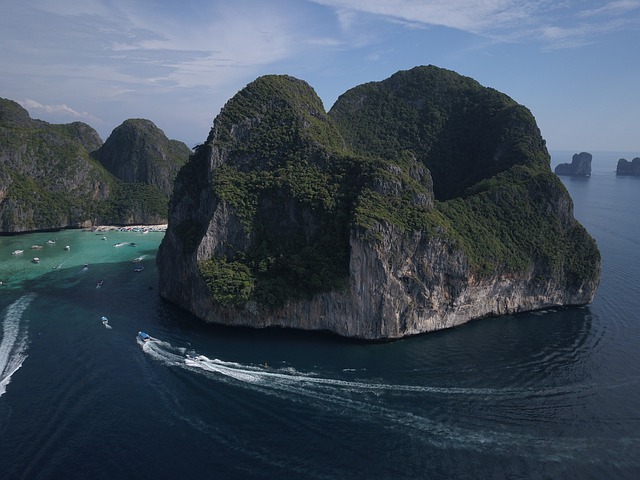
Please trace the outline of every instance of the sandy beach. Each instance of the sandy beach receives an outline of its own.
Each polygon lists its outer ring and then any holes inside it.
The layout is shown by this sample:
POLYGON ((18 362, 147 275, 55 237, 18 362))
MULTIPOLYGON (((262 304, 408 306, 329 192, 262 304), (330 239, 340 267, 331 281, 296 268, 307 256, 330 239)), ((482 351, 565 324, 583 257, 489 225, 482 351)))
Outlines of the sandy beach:
POLYGON ((129 232, 143 232, 141 233, 150 232, 166 232, 167 224, 161 224, 157 225, 139 225, 117 226, 112 225, 96 226, 85 230, 85 231, 96 232, 108 232, 112 231, 129 232))

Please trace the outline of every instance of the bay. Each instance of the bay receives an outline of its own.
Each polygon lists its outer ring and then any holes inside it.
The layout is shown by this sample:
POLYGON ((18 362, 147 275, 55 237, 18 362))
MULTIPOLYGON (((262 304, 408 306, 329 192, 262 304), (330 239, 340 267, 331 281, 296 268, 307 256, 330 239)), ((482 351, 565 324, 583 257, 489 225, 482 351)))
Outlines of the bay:
MULTIPOLYGON (((300 479, 438 478, 637 478, 640 474, 640 294, 640 216, 640 179, 615 177, 615 162, 626 155, 613 152, 595 156, 590 179, 562 179, 574 200, 576 216, 597 240, 603 259, 602 281, 593 303, 587 307, 558 309, 476 321, 457 328, 388 343, 368 344, 327 335, 274 329, 257 330, 206 325, 158 297, 155 255, 163 233, 67 231, 0 237, 0 427, 0 477, 14 479, 149 478, 300 479), (140 344, 135 337, 141 329, 159 341, 140 344)), ((553 164, 571 161, 561 152, 553 155, 553 164)))

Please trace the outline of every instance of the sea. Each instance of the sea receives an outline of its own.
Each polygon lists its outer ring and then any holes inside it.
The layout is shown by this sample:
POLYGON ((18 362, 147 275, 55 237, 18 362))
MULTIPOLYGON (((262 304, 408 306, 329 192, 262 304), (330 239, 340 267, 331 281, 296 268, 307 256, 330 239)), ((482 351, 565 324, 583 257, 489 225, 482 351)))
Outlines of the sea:
MULTIPOLYGON (((615 177, 617 158, 633 158, 638 153, 594 152, 591 178, 561 178, 574 201, 575 215, 595 238, 602 253, 602 280, 592 304, 473 321, 460 327, 385 343, 363 343, 326 334, 275 329, 249 329, 207 325, 158 297, 155 257, 163 232, 121 231, 97 232, 74 230, 0 237, 0 479, 638 479, 640 473, 640 178, 615 177), (156 339, 145 343, 137 340, 139 330, 156 339)), ((552 152, 552 166, 571 161, 572 152, 552 152)))

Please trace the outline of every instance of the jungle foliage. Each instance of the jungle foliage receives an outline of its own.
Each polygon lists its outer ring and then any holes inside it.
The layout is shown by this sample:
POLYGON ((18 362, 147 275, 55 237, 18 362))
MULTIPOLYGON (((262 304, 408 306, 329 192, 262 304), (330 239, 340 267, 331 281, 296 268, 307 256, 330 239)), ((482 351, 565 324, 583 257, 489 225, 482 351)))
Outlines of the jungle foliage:
POLYGON ((543 140, 530 112, 507 96, 454 73, 434 67, 420 67, 397 74, 384 81, 361 85, 342 95, 327 115, 314 91, 306 83, 288 76, 261 76, 230 100, 216 119, 207 144, 225 153, 227 160, 213 170, 214 194, 235 209, 253 243, 246 251, 237 250, 229 258, 207 260, 199 269, 218 301, 235 305, 251 299, 272 307, 319 292, 343 288, 347 283, 351 235, 361 235, 373 242, 379 240, 380 225, 388 225, 402 232, 416 231, 446 237, 465 253, 472 271, 479 275, 521 271, 535 265, 544 273, 565 271, 569 277, 577 279, 596 275, 599 256, 596 245, 583 228, 573 220, 568 193, 549 169, 549 158, 543 140), (231 296, 222 293, 228 276, 229 292, 242 292, 231 296), (238 287, 237 270, 242 272, 242 288, 238 287), (567 205, 568 216, 558 210, 559 205, 567 205))

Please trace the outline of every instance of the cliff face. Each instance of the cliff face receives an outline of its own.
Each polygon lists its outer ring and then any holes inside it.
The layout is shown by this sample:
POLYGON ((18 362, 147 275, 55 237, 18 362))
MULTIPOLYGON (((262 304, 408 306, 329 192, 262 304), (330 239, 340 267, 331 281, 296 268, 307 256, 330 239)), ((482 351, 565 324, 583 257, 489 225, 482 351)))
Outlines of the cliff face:
POLYGON ((591 175, 592 154, 586 152, 582 152, 579 154, 574 154, 571 163, 563 163, 556 166, 555 173, 558 175, 577 176, 586 177, 591 175))
POLYGON ((303 82, 283 75, 259 78, 230 100, 216 119, 211 134, 176 177, 168 228, 158 256, 161 295, 209 322, 260 327, 274 326, 331 331, 345 336, 367 339, 389 339, 450 327, 477 318, 556 306, 590 303, 599 282, 600 256, 594 241, 573 218, 571 198, 551 170, 544 143, 529 111, 509 98, 474 81, 434 67, 420 67, 379 82, 356 87, 341 97, 327 115, 314 91, 303 82))
MULTIPOLYGON (((134 140, 145 145, 154 145, 149 155, 132 158, 137 143, 125 136, 110 142, 106 151, 118 156, 118 162, 129 166, 140 160, 148 173, 147 178, 116 178, 93 158, 91 152, 104 152, 102 141, 96 131, 90 126, 80 122, 62 125, 56 125, 30 118, 28 112, 15 102, 0 98, 0 233, 13 233, 49 229, 87 226, 95 224, 146 224, 166 222, 169 192, 178 167, 186 161, 190 152, 186 145, 167 140, 158 128, 140 131, 134 140)), ((149 121, 136 121, 146 125, 149 121)))
POLYGON ((619 159, 616 170, 616 175, 625 176, 640 176, 640 157, 636 157, 630 162, 625 159, 619 159))
POLYGON ((173 182, 178 170, 189 158, 191 151, 184 143, 168 139, 162 130, 156 127, 151 121, 143 119, 129 119, 115 129, 104 144, 99 148, 92 150, 92 156, 98 160, 111 174, 126 183, 142 183, 156 186, 169 197, 173 188, 173 182))

